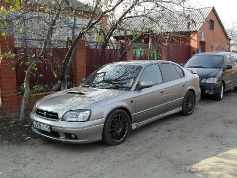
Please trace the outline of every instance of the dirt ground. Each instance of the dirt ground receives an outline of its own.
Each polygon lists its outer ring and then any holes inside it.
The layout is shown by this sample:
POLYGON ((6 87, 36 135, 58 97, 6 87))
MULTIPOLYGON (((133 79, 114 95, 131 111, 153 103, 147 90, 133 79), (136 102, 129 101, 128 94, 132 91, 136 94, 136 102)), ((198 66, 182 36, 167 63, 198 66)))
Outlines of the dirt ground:
POLYGON ((23 123, 15 119, 17 118, 13 117, 8 117, 6 118, 0 118, 0 141, 1 145, 11 144, 22 145, 29 140, 35 138, 37 138, 37 135, 32 132, 30 123, 28 120, 23 123))
POLYGON ((0 178, 84 178, 88 177, 93 178, 109 178, 113 177, 118 178, 122 177, 129 178, 135 177, 140 178, 148 177, 153 178, 237 178, 237 91, 226 92, 223 100, 219 102, 209 98, 202 98, 196 107, 194 112, 191 116, 185 117, 178 114, 157 121, 132 132, 129 136, 125 143, 115 147, 107 146, 100 142, 96 143, 81 145, 74 145, 56 142, 45 139, 36 135, 31 132, 30 124, 10 121, 7 119, 0 119, 0 178))

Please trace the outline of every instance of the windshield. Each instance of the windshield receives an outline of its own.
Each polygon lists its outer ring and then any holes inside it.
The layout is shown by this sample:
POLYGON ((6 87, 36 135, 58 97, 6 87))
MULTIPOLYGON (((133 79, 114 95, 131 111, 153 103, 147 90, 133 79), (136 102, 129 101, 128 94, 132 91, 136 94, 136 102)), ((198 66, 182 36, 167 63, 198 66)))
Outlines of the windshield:
POLYGON ((196 55, 192 57, 185 65, 185 67, 194 68, 222 68, 223 66, 224 56, 216 55, 196 55))
POLYGON ((134 83, 142 67, 141 66, 129 65, 121 65, 109 64, 91 74, 82 84, 82 86, 89 87, 89 86, 99 88, 113 89, 130 90, 134 83))

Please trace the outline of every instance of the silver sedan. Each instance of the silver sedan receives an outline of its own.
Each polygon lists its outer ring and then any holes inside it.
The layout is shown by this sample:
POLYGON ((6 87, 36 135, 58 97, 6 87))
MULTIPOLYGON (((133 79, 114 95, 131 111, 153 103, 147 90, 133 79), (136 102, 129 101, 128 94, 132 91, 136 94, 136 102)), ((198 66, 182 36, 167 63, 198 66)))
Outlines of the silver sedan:
POLYGON ((200 95, 199 78, 195 71, 186 69, 175 63, 167 61, 161 61, 131 61, 111 63, 97 70, 84 80, 80 86, 49 95, 37 101, 30 115, 32 122, 32 128, 34 132, 50 139, 66 142, 75 143, 87 143, 101 140, 108 145, 117 145, 123 143, 131 131, 151 122, 171 114, 179 112, 186 116, 192 114, 194 110, 196 102, 200 100, 200 95))

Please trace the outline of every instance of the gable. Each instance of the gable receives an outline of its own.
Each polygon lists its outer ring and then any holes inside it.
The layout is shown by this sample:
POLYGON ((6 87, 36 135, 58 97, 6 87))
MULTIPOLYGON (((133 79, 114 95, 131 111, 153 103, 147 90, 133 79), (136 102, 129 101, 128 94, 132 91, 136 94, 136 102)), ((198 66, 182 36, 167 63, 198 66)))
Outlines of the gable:
POLYGON ((125 35, 125 31, 126 31, 126 35, 131 35, 133 31, 138 32, 144 30, 142 29, 148 30, 150 30, 149 29, 155 33, 164 33, 169 32, 167 33, 176 32, 198 32, 206 20, 209 14, 212 12, 216 15, 217 20, 220 24, 224 33, 225 33, 226 37, 228 37, 223 25, 222 24, 214 7, 207 7, 205 8, 195 9, 191 9, 184 11, 178 11, 174 12, 162 10, 157 14, 152 14, 148 17, 143 17, 143 16, 131 18, 127 20, 122 24, 119 26, 119 30, 116 32, 115 36, 121 36, 125 35))

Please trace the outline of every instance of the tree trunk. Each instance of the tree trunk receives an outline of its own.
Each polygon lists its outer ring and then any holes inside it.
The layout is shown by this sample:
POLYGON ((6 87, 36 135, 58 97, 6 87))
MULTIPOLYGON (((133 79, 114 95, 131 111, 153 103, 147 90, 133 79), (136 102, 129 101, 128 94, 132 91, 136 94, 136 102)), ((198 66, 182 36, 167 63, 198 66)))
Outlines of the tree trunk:
MULTIPOLYGON (((71 67, 72 65, 72 63, 75 57, 76 49, 76 45, 73 49, 72 54, 70 57, 70 60, 68 62, 69 67, 68 65, 65 69, 64 77, 63 75, 62 77, 61 86, 61 90, 66 90, 68 87, 68 79, 70 76, 69 77, 71 67)), ((76 11, 74 8, 73 13, 74 20, 73 18, 72 36, 72 39, 75 39, 76 35, 75 36, 76 24, 76 11)))
POLYGON ((136 36, 136 37, 132 39, 126 47, 126 49, 124 49, 118 60, 119 61, 120 61, 124 58, 128 51, 129 50, 130 50, 131 45, 137 40, 144 35, 141 33, 136 36))
MULTIPOLYGON (((102 65, 102 60, 104 56, 106 47, 107 46, 111 36, 112 36, 113 33, 117 28, 119 24, 122 20, 133 8, 138 2, 138 0, 133 1, 133 4, 125 11, 123 13, 118 19, 116 23, 110 28, 103 43, 99 58, 98 59, 98 67, 101 67, 102 65)), ((104 34, 105 36, 105 33, 104 34)))
POLYGON ((40 53, 36 56, 35 61, 30 64, 28 69, 27 70, 24 81, 25 89, 21 105, 20 116, 19 120, 22 121, 24 121, 25 120, 26 108, 28 102, 29 96, 30 86, 29 88, 29 83, 31 75, 31 73, 35 64, 37 64, 41 57, 45 52, 48 41, 52 38, 52 35, 53 29, 56 23, 57 18, 59 17, 59 13, 60 13, 62 7, 61 7, 63 0, 61 0, 59 4, 59 8, 53 17, 46 36, 44 40, 43 46, 42 47, 40 53))
POLYGON ((27 72, 25 78, 24 82, 25 86, 24 86, 25 88, 23 97, 21 106, 20 115, 20 121, 24 121, 26 113, 26 109, 29 97, 29 93, 30 89, 29 87, 30 75, 32 71, 33 67, 32 69, 31 65, 27 72))
POLYGON ((72 52, 72 57, 71 55, 69 62, 68 60, 68 64, 65 70, 64 76, 62 77, 61 90, 66 90, 68 85, 68 79, 69 77, 72 64, 73 60, 74 62, 76 52, 77 50, 77 48, 75 47, 72 52))
MULTIPOLYGON (((73 40, 72 44, 69 49, 64 59, 61 74, 61 81, 63 81, 61 85, 61 90, 65 89, 67 84, 67 77, 70 71, 70 69, 72 62, 74 58, 72 58, 74 49, 76 46, 78 42, 83 36, 85 34, 97 24, 101 21, 101 20, 107 13, 112 12, 124 1, 122 0, 118 1, 112 8, 104 11, 98 15, 99 3, 101 2, 100 0, 96 0, 95 3, 95 7, 92 13, 91 17, 89 17, 89 21, 88 23, 73 40), (95 17, 96 16, 98 17, 95 17)), ((69 1, 65 0, 68 4, 69 6, 69 1)))

